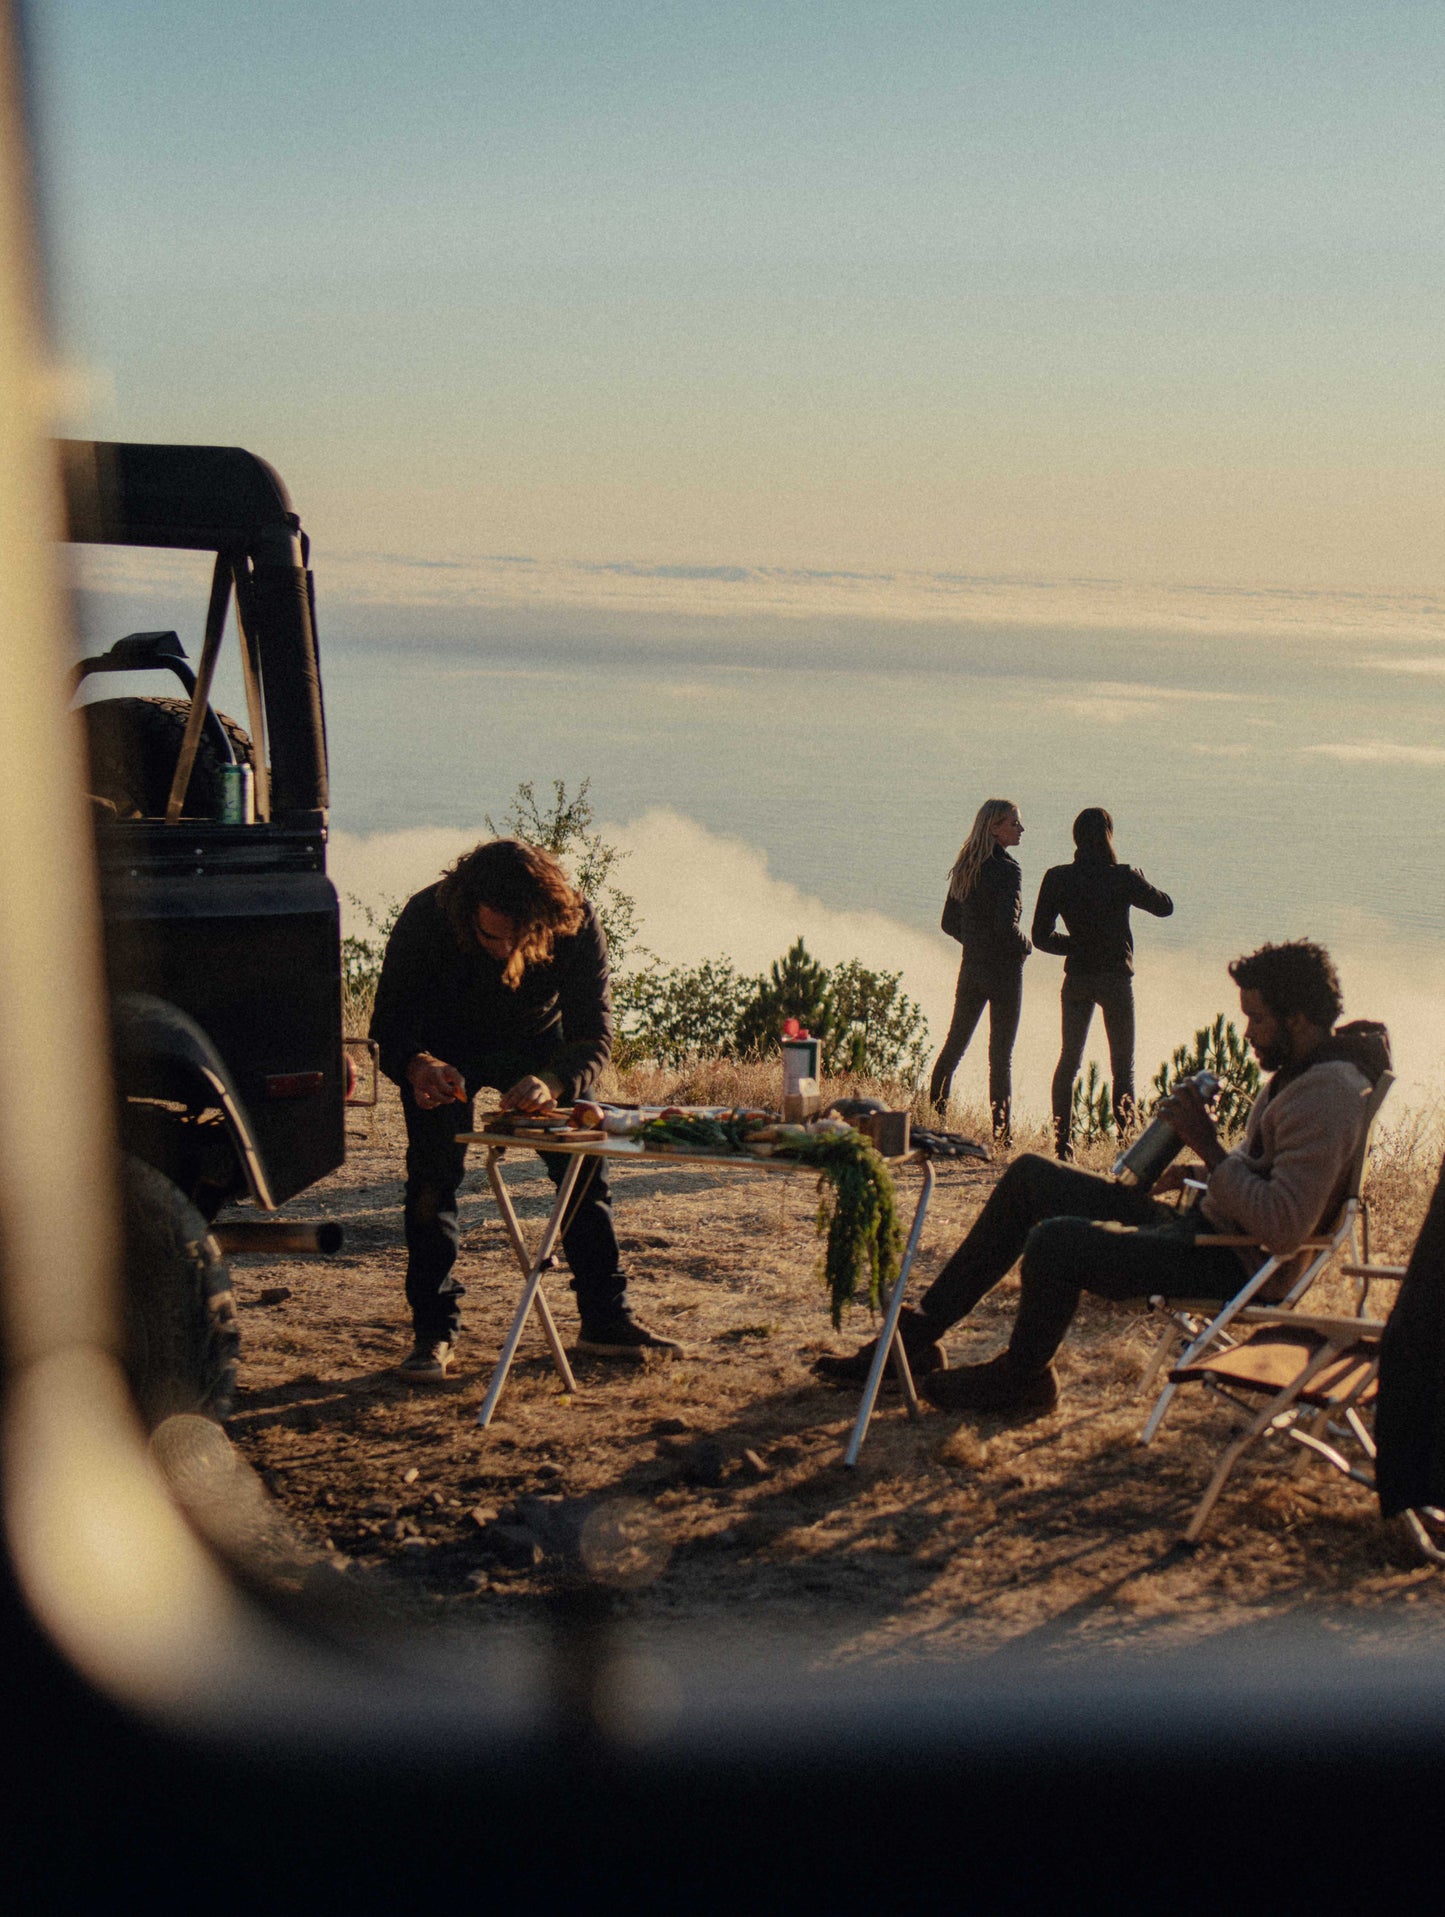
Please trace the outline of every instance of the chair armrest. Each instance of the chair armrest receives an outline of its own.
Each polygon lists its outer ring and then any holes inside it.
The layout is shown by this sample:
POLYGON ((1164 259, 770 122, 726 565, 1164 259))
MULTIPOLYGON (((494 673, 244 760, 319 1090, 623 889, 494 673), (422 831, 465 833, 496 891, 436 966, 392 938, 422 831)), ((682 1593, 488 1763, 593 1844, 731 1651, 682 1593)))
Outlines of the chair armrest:
POLYGON ((1269 1307, 1246 1306, 1237 1314, 1236 1323, 1245 1322, 1258 1326, 1274 1324, 1289 1330, 1309 1330, 1318 1332, 1334 1343, 1352 1343, 1379 1339, 1385 1328, 1385 1321, 1324 1314, 1312 1314, 1269 1307))
MULTIPOLYGON (((1268 1250, 1258 1238, 1245 1234, 1199 1234, 1192 1242, 1199 1246, 1253 1247, 1264 1251, 1268 1250)), ((1305 1238, 1289 1253, 1269 1254, 1283 1258, 1293 1258, 1301 1253, 1316 1252, 1329 1249, 1335 1242, 1333 1237, 1323 1238, 1305 1238)))

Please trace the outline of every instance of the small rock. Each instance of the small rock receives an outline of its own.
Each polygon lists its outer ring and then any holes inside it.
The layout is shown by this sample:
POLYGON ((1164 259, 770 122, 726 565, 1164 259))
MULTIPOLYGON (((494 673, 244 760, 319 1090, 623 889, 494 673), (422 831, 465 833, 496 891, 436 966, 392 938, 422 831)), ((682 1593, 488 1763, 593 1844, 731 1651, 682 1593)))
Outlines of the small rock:
POLYGON ((409 1536, 402 1540, 403 1551, 411 1552, 423 1552, 432 1548, 431 1541, 421 1536, 409 1536))
POLYGON ((650 1428, 652 1435, 660 1437, 686 1435, 688 1428, 686 1422, 674 1416, 654 1420, 650 1428))
POLYGON ((407 1528, 402 1521, 394 1519, 385 1523, 381 1527, 381 1535, 385 1538, 392 1541, 399 1541, 405 1537, 407 1528))
POLYGON ((769 1468, 767 1464, 757 1451, 751 1448, 745 1448, 742 1454, 742 1459, 754 1476, 760 1479, 769 1476, 769 1468))
POLYGON ((402 1475, 402 1479, 403 1483, 410 1484, 416 1482, 420 1474, 418 1467, 413 1466, 408 1468, 402 1475))
POLYGON ((483 1530, 496 1521, 498 1514, 495 1507, 480 1504, 471 1508, 468 1515, 478 1528, 483 1530))
POLYGON ((484 1540, 488 1548, 501 1564, 512 1569, 531 1569, 541 1562, 543 1555, 542 1547, 533 1533, 526 1526, 496 1523, 486 1529, 484 1540))
POLYGON ((263 1288, 259 1293, 257 1301, 260 1306, 274 1306, 285 1302, 291 1298, 292 1294, 291 1288, 286 1286, 272 1286, 263 1288))
POLYGON ((382 1500, 373 1500, 359 1507, 357 1515, 364 1518, 383 1518, 396 1516, 398 1508, 394 1502, 382 1500))
POLYGON ((439 1510, 444 1508, 446 1501, 444 1494, 436 1489, 427 1495, 427 1502, 434 1508, 439 1510))
POLYGON ((542 1462, 535 1467, 535 1474, 539 1479, 548 1480, 558 1479, 562 1474, 561 1468, 553 1462, 542 1462))

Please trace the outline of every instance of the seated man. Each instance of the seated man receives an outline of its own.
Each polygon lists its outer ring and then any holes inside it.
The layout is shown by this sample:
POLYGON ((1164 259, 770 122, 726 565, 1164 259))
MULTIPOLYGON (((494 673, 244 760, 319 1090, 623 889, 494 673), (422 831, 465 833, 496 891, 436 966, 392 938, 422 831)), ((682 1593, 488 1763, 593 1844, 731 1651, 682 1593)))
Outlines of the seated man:
MULTIPOLYGON (((1362 1022, 1334 1031, 1343 1003, 1335 967, 1321 946, 1301 942, 1265 947, 1230 964, 1253 1051, 1272 1077, 1252 1109, 1243 1143, 1226 1154, 1198 1088, 1185 1084, 1159 1109, 1203 1162, 1208 1188, 1198 1207, 1180 1212, 1141 1190, 1031 1154, 1010 1164, 968 1234, 915 1308, 904 1308, 899 1329, 924 1395, 942 1408, 1037 1414, 1051 1410, 1060 1395, 1052 1360, 1076 1312, 1082 1290, 1115 1300, 1161 1294, 1228 1300, 1263 1259, 1257 1252, 1194 1243, 1200 1233, 1249 1233, 1273 1252, 1287 1255, 1339 1210, 1358 1143, 1367 1091, 1389 1062, 1382 1028, 1362 1022), (988 1363, 950 1370, 938 1340, 1005 1277, 1022 1253, 1020 1300, 1008 1347, 988 1363)), ((814 1369, 831 1382, 862 1382, 875 1348, 872 1343, 853 1355, 821 1357, 814 1369)), ((1153 1190, 1179 1189, 1185 1172, 1171 1166, 1153 1190)))
MULTIPOLYGON (((464 1290, 452 1274, 459 1248, 458 1197, 467 1153, 455 1135, 473 1130, 472 1100, 482 1086, 502 1091, 501 1109, 534 1113, 587 1092, 609 1057, 614 1031, 606 944, 597 917, 549 853, 519 841, 494 839, 463 856, 442 879, 407 901, 387 942, 371 1027, 383 1070, 400 1087, 407 1134, 404 1222, 408 1257, 406 1288, 416 1342, 399 1370, 414 1383, 443 1381, 453 1362, 464 1290)), ((584 1168, 562 1240, 582 1321, 578 1349, 600 1357, 640 1362, 681 1350, 631 1317, 601 1161, 594 1161, 590 1177, 584 1168)), ((562 1154, 543 1154, 543 1164, 556 1185, 570 1161, 562 1154)))

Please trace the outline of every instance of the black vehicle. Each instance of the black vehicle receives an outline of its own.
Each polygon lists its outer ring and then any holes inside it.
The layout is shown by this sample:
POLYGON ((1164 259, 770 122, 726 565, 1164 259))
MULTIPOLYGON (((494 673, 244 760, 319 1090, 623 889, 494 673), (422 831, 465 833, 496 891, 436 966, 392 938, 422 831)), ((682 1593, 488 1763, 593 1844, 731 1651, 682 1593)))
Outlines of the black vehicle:
POLYGON ((208 611, 194 667, 175 631, 131 633, 77 667, 89 757, 125 1178, 127 1329, 131 1378, 142 1413, 152 1422, 179 1408, 225 1415, 235 1374, 236 1332, 230 1281, 212 1224, 223 1205, 248 1201, 268 1213, 342 1163, 347 1076, 341 1031, 339 909, 326 869, 327 763, 308 544, 280 477, 262 460, 241 449, 63 441, 59 449, 70 540, 215 553, 208 611), (248 713, 244 727, 209 704, 216 664, 231 606, 248 713), (135 696, 118 679, 115 694, 93 701, 95 675, 171 672, 182 697, 135 696))

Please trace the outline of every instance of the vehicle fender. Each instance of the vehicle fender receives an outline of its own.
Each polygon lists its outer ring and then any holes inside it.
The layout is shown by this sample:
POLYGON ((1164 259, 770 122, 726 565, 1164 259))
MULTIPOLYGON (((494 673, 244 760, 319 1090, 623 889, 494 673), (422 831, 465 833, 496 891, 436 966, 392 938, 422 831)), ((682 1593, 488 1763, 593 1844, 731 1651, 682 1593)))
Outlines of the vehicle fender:
POLYGON ((252 1198, 265 1211, 276 1209, 249 1115, 225 1063, 203 1028, 187 1013, 167 1000, 145 993, 119 993, 113 1001, 112 1014, 116 1075, 122 1094, 177 1099, 213 1105, 220 1109, 252 1198))

